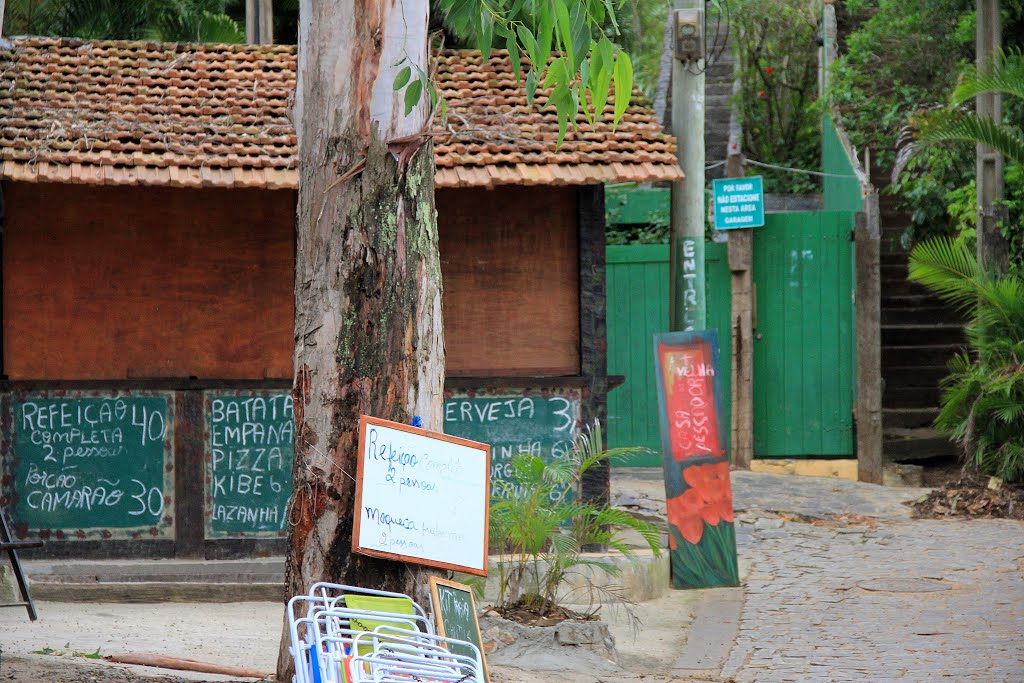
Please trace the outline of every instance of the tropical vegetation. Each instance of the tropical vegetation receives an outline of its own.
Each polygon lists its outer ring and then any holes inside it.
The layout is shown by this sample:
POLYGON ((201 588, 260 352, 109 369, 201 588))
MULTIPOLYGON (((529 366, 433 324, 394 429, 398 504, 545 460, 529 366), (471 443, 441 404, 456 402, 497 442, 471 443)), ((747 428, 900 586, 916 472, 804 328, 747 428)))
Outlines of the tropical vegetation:
POLYGON ((980 268, 971 248, 963 242, 947 238, 933 238, 917 245, 910 255, 910 279, 921 283, 969 315, 971 320, 965 329, 970 351, 956 355, 949 365, 950 374, 943 382, 943 397, 936 425, 961 445, 966 464, 987 475, 998 477, 1008 482, 1018 482, 1024 479, 1024 278, 1019 274, 993 275, 980 268))
MULTIPOLYGON (((588 548, 603 547, 628 559, 635 559, 635 552, 625 531, 635 532, 655 554, 660 554, 661 534, 654 525, 618 508, 583 500, 581 486, 584 474, 591 469, 638 452, 637 448, 604 449, 600 423, 596 422, 574 439, 573 447, 562 456, 547 460, 528 454, 517 456, 512 463, 512 475, 506 480, 495 480, 490 511, 490 538, 492 549, 504 555, 497 568, 498 586, 497 608, 504 611, 517 606, 545 615, 558 604, 567 577, 575 572, 603 603, 604 598, 617 599, 617 593, 589 580, 589 570, 597 570, 614 577, 620 570, 618 565, 608 559, 584 554, 588 548)), ((592 602, 594 595, 563 595, 574 602, 592 602)))
MULTIPOLYGON (((930 148, 947 143, 969 143, 968 147, 972 152, 976 143, 981 143, 1000 153, 1006 162, 1005 184, 1007 218, 999 228, 1008 242, 1011 264, 1018 266, 1024 264, 1024 152, 1024 66, 1024 53, 1019 49, 1011 49, 996 56, 984 70, 971 67, 965 71, 947 106, 927 111, 913 117, 904 134, 893 175, 898 175, 922 148, 930 148), (1006 96, 1007 113, 1003 120, 998 121, 970 110, 968 106, 978 95, 995 92, 1006 96)), ((975 242, 976 216, 975 184, 973 180, 963 187, 947 192, 948 210, 953 218, 960 220, 958 228, 959 239, 971 245, 975 242)))

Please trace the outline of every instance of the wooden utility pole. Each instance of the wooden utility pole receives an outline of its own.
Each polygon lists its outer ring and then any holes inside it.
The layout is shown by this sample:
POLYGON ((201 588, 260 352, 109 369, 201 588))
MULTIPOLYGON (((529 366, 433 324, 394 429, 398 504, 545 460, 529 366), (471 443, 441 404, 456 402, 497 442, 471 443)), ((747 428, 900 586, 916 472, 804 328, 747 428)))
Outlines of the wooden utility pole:
POLYGON ((273 44, 273 0, 246 0, 246 41, 250 44, 273 44))
MULTIPOLYGON (((728 231, 728 259, 731 276, 731 329, 732 345, 731 378, 732 407, 731 418, 731 443, 732 463, 736 468, 749 469, 753 459, 753 349, 754 299, 752 261, 753 228, 741 228, 728 231)), ((732 178, 745 177, 744 160, 741 150, 742 128, 735 103, 730 114, 730 131, 727 153, 726 176, 732 178)), ((741 85, 738 75, 733 84, 734 102, 741 85)))
MULTIPOLYGON (((979 264, 991 272, 1004 273, 1008 270, 1008 244, 1001 234, 999 223, 1007 218, 1006 207, 997 203, 1003 196, 1003 158, 998 152, 987 146, 979 143, 976 147, 977 225, 977 255, 979 264)), ((987 73, 1001 48, 1001 22, 999 0, 976 0, 976 64, 979 74, 987 73)), ((979 117, 988 117, 998 123, 1002 121, 1002 99, 999 91, 979 94, 976 99, 976 110, 979 117)))
POLYGON ((705 201, 704 196, 705 159, 704 138, 705 90, 704 0, 675 0, 673 15, 675 19, 674 54, 672 73, 672 131, 677 141, 677 158, 686 180, 673 183, 671 193, 670 304, 670 327, 674 332, 704 329, 706 325, 706 298, 704 272, 705 201))

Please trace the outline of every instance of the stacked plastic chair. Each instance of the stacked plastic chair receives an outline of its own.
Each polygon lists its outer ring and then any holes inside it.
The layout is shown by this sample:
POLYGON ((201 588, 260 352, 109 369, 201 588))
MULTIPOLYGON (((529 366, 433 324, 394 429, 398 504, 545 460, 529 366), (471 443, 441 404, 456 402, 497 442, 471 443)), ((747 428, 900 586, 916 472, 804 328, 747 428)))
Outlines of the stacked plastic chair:
POLYGON ((486 683, 481 653, 473 643, 438 636, 424 610, 405 594, 321 582, 313 585, 307 595, 292 597, 287 607, 291 641, 290 649, 295 665, 295 683, 486 683), (473 658, 449 651, 451 645, 460 645, 473 653, 473 658))

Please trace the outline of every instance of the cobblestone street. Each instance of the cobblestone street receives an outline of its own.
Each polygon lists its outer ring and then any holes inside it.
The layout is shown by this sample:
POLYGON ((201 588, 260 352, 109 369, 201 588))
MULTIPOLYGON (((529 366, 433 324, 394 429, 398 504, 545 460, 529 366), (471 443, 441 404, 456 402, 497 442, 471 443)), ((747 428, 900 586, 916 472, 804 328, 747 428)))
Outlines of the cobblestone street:
POLYGON ((915 490, 878 488, 852 483, 796 477, 769 483, 763 475, 736 474, 737 528, 741 556, 747 560, 746 593, 738 637, 722 671, 722 679, 741 682, 806 681, 1024 681, 1024 523, 999 520, 912 520, 898 500, 914 497, 915 490))

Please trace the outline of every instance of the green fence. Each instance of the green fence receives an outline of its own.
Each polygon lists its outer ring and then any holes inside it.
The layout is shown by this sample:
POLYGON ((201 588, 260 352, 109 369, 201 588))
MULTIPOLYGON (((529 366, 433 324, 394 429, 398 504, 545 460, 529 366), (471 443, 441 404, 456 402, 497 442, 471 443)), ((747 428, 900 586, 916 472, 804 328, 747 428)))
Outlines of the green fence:
MULTIPOLYGON (((661 462, 659 429, 653 360, 652 338, 655 333, 668 331, 669 245, 637 245, 633 246, 610 246, 607 250, 608 371, 610 375, 623 375, 626 379, 624 385, 613 390, 609 396, 608 439, 610 447, 639 446, 651 449, 652 453, 634 456, 629 465, 659 466, 661 462)), ((705 242, 705 263, 707 286, 708 327, 720 329, 724 384, 723 396, 729 396, 728 359, 731 355, 731 341, 728 334, 730 313, 730 285, 725 244, 705 242)), ((724 420, 727 426, 731 408, 726 404, 724 420)))
MULTIPOLYGON (((853 453, 852 414, 854 392, 852 212, 822 212, 810 213, 768 214, 765 227, 755 229, 754 262, 756 305, 754 364, 754 448, 756 457, 847 457, 853 453)), ((660 465, 658 422, 651 335, 668 330, 668 245, 610 246, 607 251, 608 374, 626 376, 625 384, 609 394, 608 440, 610 446, 645 446, 655 453, 634 458, 631 465, 660 465)), ((731 409, 730 275, 725 244, 705 243, 708 327, 720 330, 725 425, 729 424, 731 409)))

